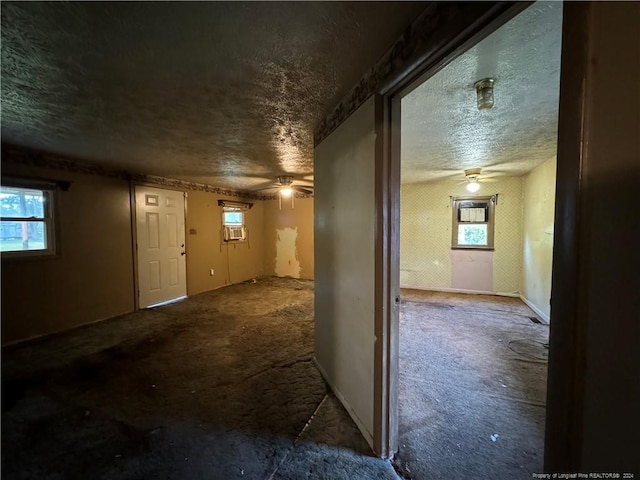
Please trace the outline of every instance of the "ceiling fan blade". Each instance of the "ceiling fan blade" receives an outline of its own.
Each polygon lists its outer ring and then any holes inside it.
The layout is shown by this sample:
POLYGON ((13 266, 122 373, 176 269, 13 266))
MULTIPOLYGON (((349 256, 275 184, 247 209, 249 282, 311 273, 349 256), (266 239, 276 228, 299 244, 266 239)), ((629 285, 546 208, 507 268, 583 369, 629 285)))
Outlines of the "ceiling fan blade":
POLYGON ((313 181, 303 180, 296 180, 295 183, 302 186, 310 188, 313 188, 313 181))
POLYGON ((292 185, 292 187, 291 187, 294 191, 309 195, 312 194, 313 194, 313 187, 305 187, 298 185, 292 185))
POLYGON ((255 191, 261 191, 274 189, 278 189, 281 187, 278 185, 273 185, 269 186, 258 189, 252 190, 255 191))

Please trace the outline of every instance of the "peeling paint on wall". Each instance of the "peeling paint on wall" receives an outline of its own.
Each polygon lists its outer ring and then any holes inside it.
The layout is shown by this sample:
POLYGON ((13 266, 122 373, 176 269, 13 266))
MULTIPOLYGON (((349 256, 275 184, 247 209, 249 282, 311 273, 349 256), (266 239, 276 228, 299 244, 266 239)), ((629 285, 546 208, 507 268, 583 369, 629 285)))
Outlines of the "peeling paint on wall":
POLYGON ((296 226, 295 228, 289 228, 277 229, 276 234, 276 263, 275 272, 277 276, 289 276, 295 278, 300 278, 300 273, 301 269, 297 251, 296 242, 298 234, 298 230, 296 226))

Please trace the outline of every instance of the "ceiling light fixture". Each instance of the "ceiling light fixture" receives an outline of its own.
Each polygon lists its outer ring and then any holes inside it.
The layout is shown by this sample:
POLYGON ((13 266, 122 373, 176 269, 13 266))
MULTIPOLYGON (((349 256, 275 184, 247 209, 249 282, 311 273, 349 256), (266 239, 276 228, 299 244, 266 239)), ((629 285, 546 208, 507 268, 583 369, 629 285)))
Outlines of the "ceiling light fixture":
POLYGON ((291 198, 291 208, 294 209, 294 200, 295 196, 293 186, 293 177, 289 175, 277 176, 277 181, 280 186, 278 192, 278 196, 279 208, 282 209, 282 198, 291 198))
POLYGON ((466 177, 468 182, 465 188, 470 192, 475 193, 480 189, 480 185, 478 181, 478 176, 480 175, 481 169, 479 168, 474 168, 472 169, 468 169, 464 171, 466 177))
POLYGON ((493 92, 494 84, 494 78, 485 78, 478 81, 474 84, 477 94, 477 107, 479 110, 488 109, 492 108, 494 104, 494 96, 493 92))
POLYGON ((478 191, 480 187, 480 185, 476 180, 472 180, 466 185, 466 189, 471 192, 474 193, 478 191))

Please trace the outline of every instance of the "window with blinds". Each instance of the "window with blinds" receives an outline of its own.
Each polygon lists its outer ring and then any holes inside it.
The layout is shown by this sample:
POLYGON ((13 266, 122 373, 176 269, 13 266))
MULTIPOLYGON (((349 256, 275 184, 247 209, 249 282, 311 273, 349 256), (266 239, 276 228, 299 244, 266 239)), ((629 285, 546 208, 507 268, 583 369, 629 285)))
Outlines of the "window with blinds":
POLYGON ((453 220, 452 229, 452 248, 493 249, 494 227, 494 219, 495 197, 452 197, 453 220))

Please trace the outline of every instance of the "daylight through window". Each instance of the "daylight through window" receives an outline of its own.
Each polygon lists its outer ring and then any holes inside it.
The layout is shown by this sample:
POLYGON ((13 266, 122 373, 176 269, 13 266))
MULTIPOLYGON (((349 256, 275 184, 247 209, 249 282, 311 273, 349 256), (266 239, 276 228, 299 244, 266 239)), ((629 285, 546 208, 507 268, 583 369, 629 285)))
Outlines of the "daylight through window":
POLYGON ((224 226, 242 226, 244 222, 244 213, 239 209, 225 207, 223 211, 223 222, 224 226))
POLYGON ((493 249, 494 223, 494 215, 495 197, 453 197, 452 201, 453 213, 452 238, 452 248, 468 248, 493 249))
POLYGON ((53 190, 21 187, 3 184, 0 188, 0 251, 4 254, 9 254, 13 256, 21 256, 50 254, 55 253, 53 210, 53 190))
POLYGON ((223 242, 241 242, 247 240, 247 230, 244 224, 244 217, 245 213, 241 207, 231 207, 225 206, 223 209, 223 242))

